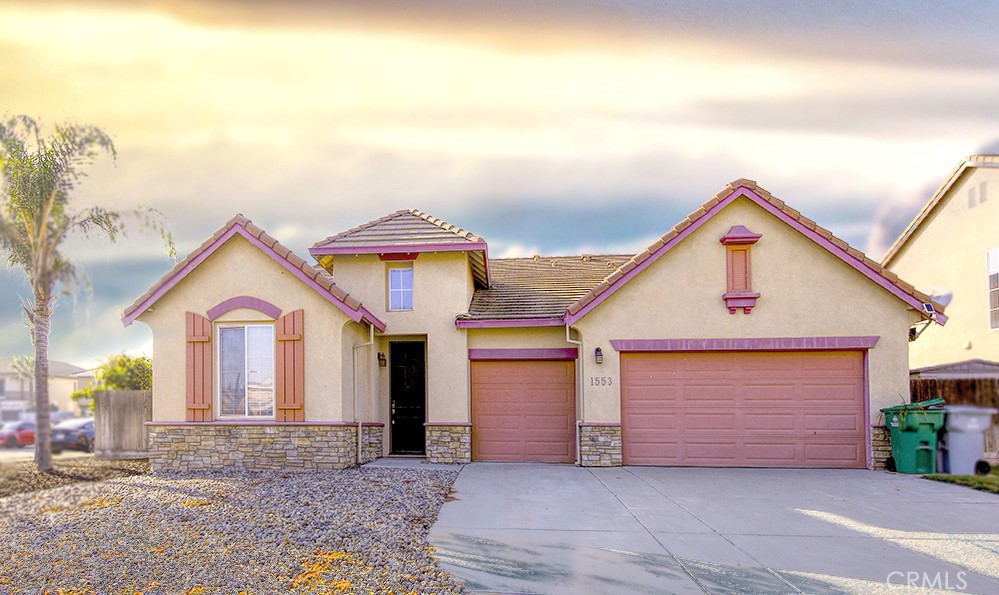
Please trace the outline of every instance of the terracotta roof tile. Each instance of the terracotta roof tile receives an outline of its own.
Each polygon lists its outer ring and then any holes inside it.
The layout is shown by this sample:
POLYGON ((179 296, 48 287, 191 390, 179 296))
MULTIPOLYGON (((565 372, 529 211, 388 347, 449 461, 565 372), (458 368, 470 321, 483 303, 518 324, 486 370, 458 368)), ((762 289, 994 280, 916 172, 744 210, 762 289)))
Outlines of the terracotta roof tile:
MULTIPOLYGON (((461 250, 467 245, 470 256, 473 251, 485 251, 485 241, 475 234, 415 209, 398 211, 329 237, 314 244, 310 251, 314 255, 322 253, 323 249, 337 249, 349 253, 349 249, 376 249, 380 247, 391 247, 395 250, 411 247, 416 251, 425 246, 446 246, 450 249, 461 250)), ((484 260, 471 260, 473 275, 478 285, 485 288, 489 282, 484 260)))
POLYGON ((479 289, 474 293, 468 312, 459 316, 459 319, 471 320, 482 319, 514 319, 527 318, 558 319, 562 317, 569 306, 581 298, 594 300, 592 289, 618 270, 619 266, 630 259, 632 255, 587 255, 581 256, 493 259, 489 261, 492 283, 490 289, 479 289))

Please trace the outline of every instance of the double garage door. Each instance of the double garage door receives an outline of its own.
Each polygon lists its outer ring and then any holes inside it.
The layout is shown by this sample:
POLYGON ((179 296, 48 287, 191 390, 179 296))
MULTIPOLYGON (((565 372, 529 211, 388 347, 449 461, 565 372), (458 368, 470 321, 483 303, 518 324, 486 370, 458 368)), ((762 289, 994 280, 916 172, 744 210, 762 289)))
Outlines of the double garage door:
MULTIPOLYGON (((705 352, 621 353, 621 407, 623 463, 632 465, 759 467, 864 467, 866 463, 866 423, 863 355, 857 351, 823 351, 815 352, 705 352)), ((471 365, 472 411, 472 458, 478 461, 524 461, 571 462, 575 460, 575 407, 574 364, 570 361, 473 361, 471 365)))
POLYGON ((623 464, 644 465, 763 467, 865 467, 866 459, 864 373, 862 352, 745 352, 623 353, 621 359, 623 464))

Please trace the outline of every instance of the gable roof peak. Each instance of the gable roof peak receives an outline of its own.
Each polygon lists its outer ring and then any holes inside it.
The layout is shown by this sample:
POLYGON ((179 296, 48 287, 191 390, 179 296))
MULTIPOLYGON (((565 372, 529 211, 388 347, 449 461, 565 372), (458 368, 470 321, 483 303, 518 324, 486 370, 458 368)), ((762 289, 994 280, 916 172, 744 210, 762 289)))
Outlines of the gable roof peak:
POLYGON ((231 218, 155 283, 124 310, 122 321, 126 327, 236 234, 241 236, 276 262, 312 288, 358 323, 364 321, 384 331, 385 324, 368 311, 358 300, 336 285, 331 275, 325 271, 309 264, 240 213, 231 218))
POLYGON ((918 230, 934 209, 943 202, 957 182, 968 169, 981 167, 990 168, 999 168, 999 154, 979 154, 968 156, 957 165, 910 223, 895 240, 880 261, 883 266, 890 266, 892 262, 918 230))
POLYGON ((648 247, 623 264, 568 307, 565 316, 565 323, 571 325, 708 220, 737 198, 744 197, 750 200, 903 301, 926 317, 923 304, 932 302, 937 313, 933 319, 942 325, 946 321, 942 306, 933 302, 929 296, 919 291, 882 266, 780 200, 751 180, 741 178, 732 182, 688 215, 648 247))

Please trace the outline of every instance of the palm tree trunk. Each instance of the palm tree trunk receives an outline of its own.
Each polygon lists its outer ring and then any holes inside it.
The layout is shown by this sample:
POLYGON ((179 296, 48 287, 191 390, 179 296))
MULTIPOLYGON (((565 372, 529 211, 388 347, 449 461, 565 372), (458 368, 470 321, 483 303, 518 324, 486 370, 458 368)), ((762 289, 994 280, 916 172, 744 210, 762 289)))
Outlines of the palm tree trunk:
POLYGON ((36 423, 35 446, 35 461, 39 472, 46 472, 52 469, 48 371, 49 366, 48 357, 48 345, 51 310, 49 296, 36 294, 34 306, 34 322, 33 326, 35 354, 35 407, 36 423))

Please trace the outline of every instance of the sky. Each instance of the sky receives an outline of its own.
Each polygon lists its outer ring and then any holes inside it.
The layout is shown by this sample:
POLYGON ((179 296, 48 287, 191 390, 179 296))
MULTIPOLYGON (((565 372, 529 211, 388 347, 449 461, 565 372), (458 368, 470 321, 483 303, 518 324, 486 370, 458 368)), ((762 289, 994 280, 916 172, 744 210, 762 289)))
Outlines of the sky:
MULTIPOLYGON (((999 5, 991 1, 692 2, 614 1, 280 1, 0 2, 0 115, 28 114, 47 125, 68 121, 98 125, 113 137, 119 158, 97 160, 73 200, 75 205, 158 209, 167 220, 182 258, 236 212, 244 214, 303 257, 317 240, 401 208, 418 208, 486 238, 492 257, 638 252, 733 179, 750 178, 876 260, 965 155, 999 150, 999 55, 994 51, 999 5)), ((58 300, 49 356, 87 367, 110 352, 153 355, 150 330, 139 322, 122 328, 120 312, 172 266, 156 236, 134 224, 127 239, 116 244, 76 239, 67 248, 93 287, 58 300)), ((32 351, 19 308, 28 288, 17 271, 0 270, 0 357, 32 351)))

